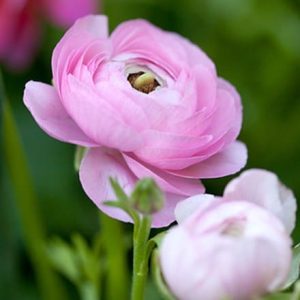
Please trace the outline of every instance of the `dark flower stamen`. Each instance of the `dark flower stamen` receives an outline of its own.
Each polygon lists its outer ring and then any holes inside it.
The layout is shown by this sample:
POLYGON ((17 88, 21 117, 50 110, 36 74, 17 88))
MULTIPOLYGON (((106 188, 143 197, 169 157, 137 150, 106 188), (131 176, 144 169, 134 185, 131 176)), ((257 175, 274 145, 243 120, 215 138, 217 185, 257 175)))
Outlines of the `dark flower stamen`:
POLYGON ((148 94, 156 89, 160 85, 152 73, 148 72, 141 72, 143 71, 135 73, 129 74, 129 75, 127 79, 130 83, 132 87, 141 92, 148 94))

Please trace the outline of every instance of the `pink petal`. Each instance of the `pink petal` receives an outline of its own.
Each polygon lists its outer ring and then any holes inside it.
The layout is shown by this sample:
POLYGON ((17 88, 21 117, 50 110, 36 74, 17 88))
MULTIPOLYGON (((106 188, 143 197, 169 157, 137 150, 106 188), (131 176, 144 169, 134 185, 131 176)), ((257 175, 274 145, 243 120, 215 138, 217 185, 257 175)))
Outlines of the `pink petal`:
POLYGON ((210 68, 214 72, 215 72, 213 63, 210 60, 202 51, 190 42, 176 34, 163 31, 155 26, 143 20, 135 20, 125 22, 118 26, 111 35, 111 39, 114 46, 114 57, 121 56, 124 60, 131 59, 144 59, 160 66, 170 74, 175 77, 177 77, 183 66, 193 66, 196 64, 203 64, 210 68))
POLYGON ((84 190, 88 196, 98 207, 102 211, 112 217, 127 222, 131 222, 130 217, 120 209, 111 207, 103 204, 104 201, 115 200, 116 198, 109 181, 109 176, 117 179, 122 188, 129 194, 132 190, 133 186, 137 179, 133 173, 129 169, 121 155, 116 151, 101 147, 103 148, 94 148, 89 150, 82 161, 79 172, 80 180, 84 190))
MULTIPOLYGON (((80 167, 79 174, 82 185, 89 198, 105 213, 114 218, 127 222, 132 222, 128 215, 120 209, 107 206, 102 202, 109 200, 115 200, 116 198, 109 182, 109 176, 117 179, 119 183, 128 195, 131 193, 134 186, 138 179, 128 167, 124 159, 119 152, 102 147, 90 149, 85 156, 80 167)), ((174 212, 175 207, 179 200, 183 200, 183 196, 170 193, 166 193, 166 202, 164 208, 153 216, 153 227, 163 227, 168 225, 175 219, 174 212)))
POLYGON ((97 0, 41 0, 43 7, 44 5, 45 14, 47 14, 52 21, 58 25, 63 26, 68 26, 72 25, 74 21, 79 18, 85 16, 89 14, 95 14, 97 11, 97 0))
POLYGON ((86 136, 67 113, 61 103, 56 91, 52 86, 38 82, 31 81, 26 84, 26 87, 24 93, 24 102, 27 107, 36 121, 43 130, 51 136, 62 141, 89 147, 97 146, 96 143, 86 136))
POLYGON ((221 177, 235 173, 245 166, 247 159, 247 148, 242 142, 236 141, 228 146, 222 151, 203 161, 197 164, 181 170, 175 171, 177 170, 169 171, 169 173, 182 177, 191 178, 214 178, 221 177))
MULTIPOLYGON (((108 27, 107 20, 106 16, 88 16, 80 19, 76 21, 74 25, 69 29, 54 49, 52 59, 52 66, 54 82, 60 91, 61 78, 64 73, 64 69, 66 68, 66 64, 70 58, 70 54, 76 49, 82 49, 82 47, 87 45, 96 40, 100 42, 104 40, 108 37, 108 27)), ((104 48, 103 52, 107 51, 104 48)))
POLYGON ((219 202, 218 198, 212 195, 208 194, 201 194, 203 195, 198 195, 192 196, 180 202, 176 205, 175 212, 176 221, 180 224, 181 223, 185 220, 189 218, 193 213, 195 213, 199 214, 199 210, 203 211, 210 207, 214 204, 216 204, 219 202))
POLYGON ((174 213, 176 205, 181 201, 185 199, 185 196, 169 193, 165 193, 165 203, 163 209, 153 215, 153 222, 152 227, 160 228, 161 227, 165 227, 169 225, 173 222, 175 221, 175 215, 174 213))
POLYGON ((153 178, 155 180, 162 190, 171 193, 186 196, 188 196, 196 194, 200 194, 204 192, 204 188, 199 180, 182 178, 169 174, 168 174, 161 170, 148 166, 129 156, 130 155, 122 154, 125 160, 131 170, 138 178, 149 177, 153 178))
POLYGON ((70 74, 69 73, 68 80, 63 91, 62 100, 66 109, 73 119, 87 135, 97 142, 98 144, 123 151, 132 151, 141 146, 142 144, 142 139, 138 130, 129 126, 124 122, 101 96, 94 90, 92 86, 85 84, 70 74))
POLYGON ((252 202, 265 208, 273 213, 282 220, 288 232, 291 233, 295 226, 296 214, 296 200, 291 190, 290 190, 281 184, 277 176, 273 173, 268 171, 257 169, 252 169, 245 171, 238 177, 229 182, 224 191, 224 198, 228 200, 240 200, 252 202))

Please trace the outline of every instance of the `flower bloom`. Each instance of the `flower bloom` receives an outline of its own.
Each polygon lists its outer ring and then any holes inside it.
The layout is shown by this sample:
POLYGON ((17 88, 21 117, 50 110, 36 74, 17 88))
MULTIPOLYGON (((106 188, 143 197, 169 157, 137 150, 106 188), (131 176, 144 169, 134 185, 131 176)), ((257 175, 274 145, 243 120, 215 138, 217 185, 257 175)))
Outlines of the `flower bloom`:
POLYGON ((96 0, 0 0, 0 60, 11 68, 16 69, 22 68, 29 64, 37 48, 40 36, 40 20, 44 15, 48 17, 50 21, 60 26, 70 26, 78 18, 91 13, 96 12, 96 0))
POLYGON ((223 199, 216 199, 212 196, 200 195, 198 200, 201 204, 196 211, 177 226, 170 230, 165 237, 160 248, 160 259, 162 274, 169 288, 178 299, 185 300, 196 300, 200 299, 211 300, 231 299, 236 300, 249 300, 254 299, 266 293, 279 289, 286 280, 289 270, 292 256, 291 241, 282 223, 275 215, 253 203, 242 201, 227 201, 223 199))
POLYGON ((165 226, 174 220, 174 209, 177 202, 189 196, 205 192, 198 178, 213 178, 235 173, 245 165, 247 156, 245 145, 236 140, 241 127, 242 113, 240 98, 233 86, 217 76, 214 64, 201 49, 177 34, 163 31, 143 20, 130 21, 120 24, 109 37, 106 16, 89 16, 78 20, 57 45, 53 52, 52 65, 54 86, 32 81, 27 83, 24 95, 24 102, 37 122, 48 134, 57 139, 89 148, 81 164, 79 174, 84 190, 99 208, 111 216, 126 221, 130 220, 123 211, 104 205, 102 200, 112 200, 114 196, 108 181, 109 176, 115 177, 127 192, 131 191, 137 179, 144 177, 152 177, 166 194, 166 204, 163 210, 154 215, 154 226, 165 226))

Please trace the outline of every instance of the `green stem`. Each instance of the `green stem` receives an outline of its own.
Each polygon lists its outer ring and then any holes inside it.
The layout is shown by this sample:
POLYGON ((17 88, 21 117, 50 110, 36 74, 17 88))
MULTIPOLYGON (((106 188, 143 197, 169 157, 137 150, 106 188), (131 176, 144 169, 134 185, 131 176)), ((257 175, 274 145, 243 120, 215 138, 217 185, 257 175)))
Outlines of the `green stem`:
POLYGON ((90 282, 88 282, 80 284, 79 289, 80 299, 83 300, 97 300, 100 298, 99 294, 99 290, 97 289, 95 284, 90 282))
MULTIPOLYGON (((17 208, 18 208, 26 247, 32 263, 40 289, 42 299, 49 300, 57 299, 58 300, 66 299, 62 294, 61 288, 58 284, 57 279, 48 262, 46 256, 44 249, 45 234, 37 206, 37 200, 27 165, 25 156, 18 132, 17 127, 8 102, 3 100, 3 144, 5 160, 10 175, 16 198, 17 208)), ((0 75, 0 97, 4 99, 4 92, 1 83, 1 73, 0 75)))
POLYGON ((138 227, 135 225, 134 231, 133 252, 134 250, 133 267, 133 275, 131 296, 131 300, 142 300, 144 297, 145 286, 147 278, 148 272, 148 241, 150 233, 151 227, 151 216, 142 216, 141 222, 138 227))
POLYGON ((107 263, 106 273, 107 271, 106 281, 107 279, 106 286, 107 286, 105 299, 128 299, 129 295, 129 273, 127 263, 127 259, 126 254, 127 252, 122 224, 116 220, 112 219, 104 214, 100 215, 101 236, 102 234, 103 247, 107 263))

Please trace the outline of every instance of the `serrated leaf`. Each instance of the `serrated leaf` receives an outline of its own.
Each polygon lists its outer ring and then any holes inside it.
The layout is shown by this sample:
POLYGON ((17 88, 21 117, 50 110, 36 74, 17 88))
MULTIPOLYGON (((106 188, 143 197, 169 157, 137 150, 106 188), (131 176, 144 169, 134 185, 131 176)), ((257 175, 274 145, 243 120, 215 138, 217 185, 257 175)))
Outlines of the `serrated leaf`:
POLYGON ((299 277, 300 269, 300 244, 297 244, 293 249, 293 256, 292 260, 290 274, 289 272, 288 278, 283 288, 284 289, 285 289, 289 288, 292 284, 296 282, 299 277))

